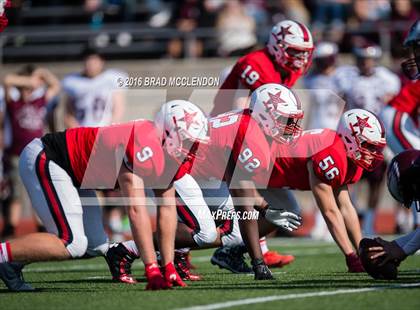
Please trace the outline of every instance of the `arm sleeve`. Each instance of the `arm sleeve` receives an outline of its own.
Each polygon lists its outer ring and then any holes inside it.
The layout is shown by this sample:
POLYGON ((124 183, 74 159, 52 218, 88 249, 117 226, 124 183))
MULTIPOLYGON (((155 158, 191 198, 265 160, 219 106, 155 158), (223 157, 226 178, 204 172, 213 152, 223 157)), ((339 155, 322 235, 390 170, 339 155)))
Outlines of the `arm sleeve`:
POLYGON ((403 250, 407 255, 413 255, 416 251, 420 249, 420 228, 417 228, 417 229, 406 235, 399 238, 395 240, 397 243, 403 250))

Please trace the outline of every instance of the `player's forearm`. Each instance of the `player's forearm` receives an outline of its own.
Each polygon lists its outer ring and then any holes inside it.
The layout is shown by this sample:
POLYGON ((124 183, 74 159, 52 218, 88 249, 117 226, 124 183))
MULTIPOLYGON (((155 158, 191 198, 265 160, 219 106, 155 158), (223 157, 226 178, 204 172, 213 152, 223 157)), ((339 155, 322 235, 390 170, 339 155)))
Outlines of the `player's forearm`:
POLYGON ((130 222, 133 238, 139 251, 139 253, 145 265, 156 261, 156 256, 154 246, 153 244, 152 229, 148 212, 145 206, 140 206, 131 206, 127 207, 127 211, 130 222))
POLYGON ((32 87, 32 82, 30 77, 26 76, 22 76, 14 74, 9 74, 7 75, 6 75, 3 81, 5 88, 14 87, 32 87))
POLYGON ((347 229, 348 234, 355 249, 356 248, 357 249, 362 237, 361 227, 357 213, 355 209, 352 205, 346 205, 345 207, 340 209, 342 215, 347 229))
MULTIPOLYGON (((248 219, 246 220, 242 219, 238 221, 242 237, 245 244, 248 250, 249 254, 252 260, 258 259, 262 259, 263 257, 259 241, 259 231, 258 224, 257 220, 253 219, 248 219)), ((255 210, 253 206, 255 206, 254 199, 249 199, 253 192, 249 191, 245 189, 233 189, 232 192, 233 196, 241 198, 244 200, 241 204, 235 204, 235 210, 241 212, 242 215, 245 212, 252 212, 255 210), (248 203, 244 204, 246 200, 248 203)))
POLYGON ((351 254, 354 250, 353 251, 352 245, 347 234, 343 217, 338 209, 334 209, 322 210, 321 208, 321 212, 325 220, 329 230, 335 241, 341 250, 345 255, 351 254))
POLYGON ((159 206, 158 209, 157 218, 158 224, 157 222, 159 250, 162 256, 162 265, 164 266, 169 263, 173 261, 174 257, 175 236, 176 232, 177 224, 177 214, 175 206, 159 206))

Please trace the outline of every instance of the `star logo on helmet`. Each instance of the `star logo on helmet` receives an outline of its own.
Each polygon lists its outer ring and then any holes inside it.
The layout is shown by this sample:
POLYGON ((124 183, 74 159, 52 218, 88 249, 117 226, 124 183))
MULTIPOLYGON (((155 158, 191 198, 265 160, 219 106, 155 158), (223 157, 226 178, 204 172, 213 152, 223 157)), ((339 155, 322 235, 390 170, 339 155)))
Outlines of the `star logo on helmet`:
POLYGON ((270 99, 263 103, 265 105, 267 110, 269 110, 269 106, 270 104, 273 106, 273 110, 277 110, 279 104, 285 103, 286 101, 281 98, 281 91, 277 92, 279 93, 272 94, 269 92, 268 91, 268 95, 270 99))
POLYGON ((180 118, 179 121, 184 121, 186 124, 187 130, 189 130, 189 127, 193 124, 200 124, 197 122, 198 121, 194 119, 198 112, 189 113, 189 112, 184 109, 184 117, 180 118))
POLYGON ((366 118, 361 118, 358 116, 356 116, 357 120, 357 123, 353 125, 355 126, 353 127, 359 127, 360 131, 361 135, 362 134, 364 129, 367 128, 372 128, 370 124, 368 123, 369 117, 368 115, 366 118))
POLYGON ((280 31, 278 32, 278 36, 281 36, 283 41, 285 39, 286 35, 290 34, 294 34, 289 30, 291 27, 291 25, 290 25, 286 27, 284 27, 282 26, 280 31))

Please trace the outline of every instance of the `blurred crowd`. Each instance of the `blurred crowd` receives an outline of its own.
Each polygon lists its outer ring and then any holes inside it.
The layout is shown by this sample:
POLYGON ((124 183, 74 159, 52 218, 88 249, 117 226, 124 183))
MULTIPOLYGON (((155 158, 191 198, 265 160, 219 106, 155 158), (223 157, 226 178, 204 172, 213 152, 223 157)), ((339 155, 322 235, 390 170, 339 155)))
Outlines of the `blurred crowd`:
MULTIPOLYGON (((283 19, 292 19, 312 26, 311 30, 316 40, 328 40, 338 44, 340 51, 350 52, 354 44, 359 44, 361 40, 368 40, 383 45, 380 28, 387 24, 392 33, 390 45, 393 57, 400 57, 402 52, 401 42, 408 27, 419 15, 420 2, 409 0, 241 0, 181 0, 177 1, 165 0, 78 0, 74 1, 64 0, 13 0, 9 15, 10 25, 89 24, 92 29, 99 30, 109 23, 135 23, 142 29, 163 28, 177 29, 167 44, 167 56, 176 58, 185 55, 198 57, 205 56, 235 56, 253 48, 258 44, 264 44, 267 39, 265 33, 274 24, 283 19), (184 47, 183 34, 206 28, 209 32, 200 31, 194 40, 188 40, 188 46, 184 47), (57 7, 63 7, 59 14, 53 14, 57 7), (36 14, 30 14, 32 9, 37 9, 36 14)), ((128 44, 133 39, 129 30, 120 37, 122 44, 128 44)))

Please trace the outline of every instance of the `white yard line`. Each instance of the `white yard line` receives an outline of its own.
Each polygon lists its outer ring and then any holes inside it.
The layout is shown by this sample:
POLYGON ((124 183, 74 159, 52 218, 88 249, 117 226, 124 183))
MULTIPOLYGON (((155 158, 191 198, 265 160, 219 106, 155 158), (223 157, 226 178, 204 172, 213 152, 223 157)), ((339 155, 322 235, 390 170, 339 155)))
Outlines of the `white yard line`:
POLYGON ((357 289, 343 289, 331 291, 324 291, 308 293, 299 293, 283 295, 279 295, 260 297, 237 300, 230 301, 219 303, 204 305, 192 306, 194 307, 181 308, 181 310, 205 310, 222 309, 237 306, 241 306, 246 305, 263 303, 282 300, 296 299, 300 299, 304 298, 313 297, 329 296, 343 294, 350 294, 359 293, 389 289, 405 288, 416 287, 420 287, 420 283, 412 283, 408 284, 400 284, 384 286, 376 287, 369 287, 357 289))

